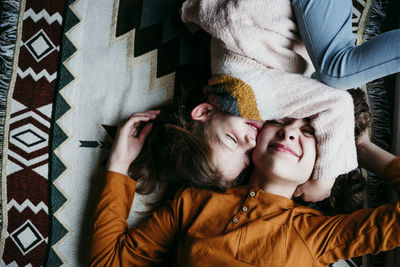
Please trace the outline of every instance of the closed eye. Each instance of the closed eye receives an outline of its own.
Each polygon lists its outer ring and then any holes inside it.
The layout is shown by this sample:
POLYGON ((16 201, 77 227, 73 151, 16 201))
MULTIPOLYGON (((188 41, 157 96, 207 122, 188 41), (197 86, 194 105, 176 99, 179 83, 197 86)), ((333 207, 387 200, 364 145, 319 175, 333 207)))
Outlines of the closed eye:
POLYGON ((231 136, 230 134, 226 134, 230 139, 231 140, 236 144, 238 144, 238 143, 235 137, 231 136))
POLYGON ((265 123, 276 125, 283 125, 283 123, 279 121, 275 120, 270 120, 272 121, 268 121, 265 123))
POLYGON ((310 128, 312 129, 307 128, 303 128, 302 130, 301 128, 302 133, 306 136, 314 137, 315 135, 314 129, 310 128))

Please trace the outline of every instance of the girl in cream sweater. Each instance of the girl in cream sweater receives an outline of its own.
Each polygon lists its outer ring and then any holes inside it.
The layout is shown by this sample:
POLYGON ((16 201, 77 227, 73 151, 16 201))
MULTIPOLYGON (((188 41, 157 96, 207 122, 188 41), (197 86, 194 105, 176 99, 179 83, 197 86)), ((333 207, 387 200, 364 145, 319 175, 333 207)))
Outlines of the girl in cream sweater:
POLYGON ((344 99, 351 100, 350 96, 339 96, 338 92, 331 92, 330 87, 308 77, 314 72, 306 48, 310 55, 319 79, 331 86, 348 89, 357 86, 368 81, 400 70, 399 53, 400 29, 373 39, 358 47, 354 46, 354 38, 351 31, 351 16, 352 8, 350 0, 335 1, 285 0, 187 0, 182 7, 182 18, 184 22, 196 24, 211 34, 211 66, 213 77, 209 82, 212 102, 228 113, 254 119, 268 120, 286 117, 300 117, 297 111, 312 111, 319 114, 311 123, 315 129, 318 142, 318 160, 311 180, 299 188, 295 195, 302 195, 305 200, 317 201, 327 197, 336 176, 347 172, 356 167, 355 145, 349 131, 353 124, 351 120, 352 112, 344 99), (320 166, 331 161, 331 167, 322 172, 320 166), (306 47, 300 37, 293 11, 295 11, 301 35, 305 41, 306 47), (345 162, 340 166, 333 161, 346 156, 345 162), (338 150, 326 149, 326 144, 334 145, 338 150), (320 197, 314 194, 320 191, 320 197), (330 134, 334 128, 335 135, 330 134))

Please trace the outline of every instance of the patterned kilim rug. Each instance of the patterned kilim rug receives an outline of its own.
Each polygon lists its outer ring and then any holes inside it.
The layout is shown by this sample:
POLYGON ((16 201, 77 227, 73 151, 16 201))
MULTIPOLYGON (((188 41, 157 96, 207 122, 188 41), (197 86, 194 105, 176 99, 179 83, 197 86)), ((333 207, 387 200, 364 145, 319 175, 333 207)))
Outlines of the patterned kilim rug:
MULTIPOLYGON (((142 111, 166 101, 179 93, 180 84, 192 79, 208 78, 208 36, 200 31, 191 34, 180 22, 177 8, 178 4, 173 1, 129 0, 39 0, 3 0, 1 7, 0 49, 1 55, 0 112, 0 131, 2 160, 1 169, 2 174, 1 217, 2 230, 0 244, 1 266, 84 266, 91 212, 96 194, 96 187, 102 179, 104 165, 115 135, 116 125, 133 112, 142 111)), ((371 0, 354 0, 354 33, 360 35, 371 0)), ((142 208, 142 198, 137 198, 134 204, 135 211, 142 208)), ((133 225, 137 221, 133 219, 129 222, 133 225)))

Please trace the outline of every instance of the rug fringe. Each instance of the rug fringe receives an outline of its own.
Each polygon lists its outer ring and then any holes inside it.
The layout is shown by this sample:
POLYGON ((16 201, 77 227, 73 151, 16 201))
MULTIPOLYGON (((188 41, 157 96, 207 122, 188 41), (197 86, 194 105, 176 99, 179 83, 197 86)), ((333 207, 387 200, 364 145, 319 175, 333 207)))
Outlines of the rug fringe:
MULTIPOLYGON (((4 135, 4 129, 6 113, 8 89, 10 84, 12 73, 13 60, 17 33, 17 28, 20 4, 20 0, 2 0, 2 11, 0 15, 0 155, 3 155, 4 135)), ((3 225, 3 214, 0 212, 0 230, 3 225)), ((2 173, 2 165, 0 162, 0 173, 2 173)), ((0 206, 2 206, 2 200, 0 196, 0 206)), ((0 181, 0 187, 1 185, 1 179, 0 181)))
MULTIPOLYGON (((388 110, 390 106, 387 95, 387 90, 385 87, 385 79, 381 78, 367 84, 368 97, 373 114, 371 138, 376 144, 385 149, 389 149, 390 141, 387 136, 390 135, 391 121, 389 121, 390 115, 390 111, 388 110)), ((371 5, 365 24, 365 28, 363 34, 363 39, 368 40, 380 34, 381 32, 381 26, 387 12, 387 7, 390 2, 389 0, 374 0, 371 5)))
MULTIPOLYGON (((388 91, 387 84, 385 84, 385 78, 381 78, 367 84, 368 99, 372 114, 371 129, 371 141, 384 149, 390 151, 390 140, 392 123, 391 120, 390 101, 388 95, 388 91)), ((368 40, 380 34, 382 24, 387 12, 387 8, 390 2, 389 0, 373 0, 365 22, 365 27, 363 33, 363 41, 368 40)), ((387 201, 385 198, 387 193, 385 189, 387 187, 378 176, 368 171, 367 179, 368 183, 367 190, 368 207, 375 207, 383 204, 387 201)), ((367 255, 367 266, 371 267, 384 266, 384 258, 383 254, 379 254, 375 255, 367 255)))

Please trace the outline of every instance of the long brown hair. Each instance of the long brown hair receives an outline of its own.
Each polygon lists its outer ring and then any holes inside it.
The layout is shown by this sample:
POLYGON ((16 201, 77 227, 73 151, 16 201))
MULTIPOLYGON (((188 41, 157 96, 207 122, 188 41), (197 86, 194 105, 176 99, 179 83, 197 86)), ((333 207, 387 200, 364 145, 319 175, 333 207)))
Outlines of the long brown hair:
POLYGON ((152 211, 156 209, 166 200, 172 198, 178 189, 184 186, 194 186, 200 188, 205 188, 218 191, 223 191, 232 184, 222 177, 213 161, 212 150, 208 141, 207 132, 207 122, 200 122, 192 119, 190 115, 191 109, 188 108, 179 101, 175 101, 159 107, 160 113, 153 122, 153 127, 147 139, 139 156, 131 165, 129 171, 129 175, 139 182, 136 191, 141 194, 148 194, 156 191, 160 197, 155 203, 148 203, 152 211))

